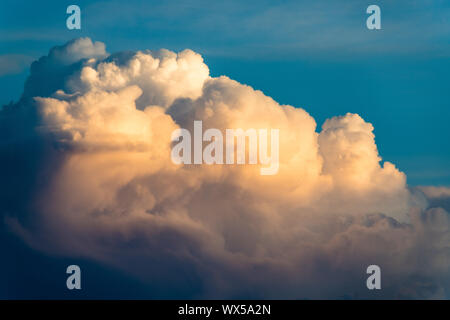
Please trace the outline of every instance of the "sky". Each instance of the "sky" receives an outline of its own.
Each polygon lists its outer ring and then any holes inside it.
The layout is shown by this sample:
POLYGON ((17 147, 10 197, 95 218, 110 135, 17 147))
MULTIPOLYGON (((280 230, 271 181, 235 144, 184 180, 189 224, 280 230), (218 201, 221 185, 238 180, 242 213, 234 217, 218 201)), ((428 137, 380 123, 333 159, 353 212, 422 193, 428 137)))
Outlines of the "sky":
MULTIPOLYGON (((243 1, 77 1, 81 11, 81 30, 66 29, 66 8, 72 1, 2 1, 0 7, 0 105, 25 112, 1 111, 5 116, 0 120, 2 177, 1 213, 3 218, 1 248, 10 264, 0 266, 3 276, 0 297, 124 298, 247 297, 352 298, 367 297, 359 284, 343 275, 370 261, 370 251, 388 271, 392 286, 376 297, 448 297, 449 233, 450 157, 448 121, 450 114, 450 3, 446 1, 243 1), (281 168, 280 177, 265 183, 249 171, 175 171, 156 155, 148 166, 130 145, 158 155, 169 147, 162 142, 177 125, 187 126, 199 115, 206 124, 220 128, 228 125, 273 123, 294 134, 283 143, 302 142, 306 149, 286 151, 285 164, 297 181, 281 168), (55 275, 73 261, 89 271, 84 282, 91 291, 69 292, 55 275), (376 3, 381 9, 381 30, 366 29, 367 7, 376 3), (310 279, 320 279, 319 271, 339 274, 350 282, 327 283, 328 277, 316 286, 310 279), (155 59, 176 65, 174 73, 162 65, 154 72, 149 66, 155 59), (275 284, 264 278, 281 280, 271 297, 267 290, 275 284), (355 244, 353 255, 345 250, 346 239, 355 244), (136 76, 129 67, 133 62, 143 67, 136 76), (145 122, 158 123, 158 128, 145 129, 145 122), (289 105, 286 112, 286 121, 280 114, 281 106, 289 105), (211 101, 215 116, 209 116, 207 101, 211 101), (398 260, 389 263, 387 256, 400 254, 398 260), (387 242, 393 244, 390 252, 382 252, 387 242), (111 105, 111 111, 102 112, 105 101, 111 105), (433 262, 428 267, 419 263, 426 258, 433 262), (221 109, 226 104, 236 117, 221 109), (243 281, 249 288, 232 287, 243 281), (340 154, 348 155, 347 162, 341 162, 340 154), (216 267, 224 274, 222 278, 214 272, 216 267), (113 149, 114 154, 96 155, 113 149), (298 278, 293 275, 296 269, 302 270, 298 278), (376 238, 380 245, 368 245, 376 238), (133 268, 123 261, 135 261, 133 268), (95 125, 100 118, 105 127, 95 125), (217 210, 213 218, 206 213, 217 210), (291 257, 280 254, 284 249, 291 257)), ((363 271, 355 279, 365 278, 363 271)))

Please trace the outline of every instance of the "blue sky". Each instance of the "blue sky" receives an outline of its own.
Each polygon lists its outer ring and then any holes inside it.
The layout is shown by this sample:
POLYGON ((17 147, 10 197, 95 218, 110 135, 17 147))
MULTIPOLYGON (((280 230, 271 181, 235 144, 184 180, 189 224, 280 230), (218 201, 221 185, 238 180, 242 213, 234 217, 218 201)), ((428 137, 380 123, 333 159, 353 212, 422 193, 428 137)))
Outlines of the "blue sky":
POLYGON ((29 63, 47 53, 52 46, 62 44, 73 38, 87 36, 106 44, 108 52, 131 50, 167 48, 173 50, 190 48, 202 54, 214 77, 223 74, 262 91, 279 102, 305 108, 316 120, 319 128, 326 118, 351 112, 357 113, 374 125, 377 145, 383 159, 392 162, 405 172, 411 185, 450 185, 450 157, 448 121, 450 114, 450 88, 448 77, 450 70, 450 3, 446 1, 272 1, 222 1, 76 1, 81 8, 82 30, 67 30, 65 24, 67 6, 76 2, 56 1, 33 2, 4 0, 0 6, 0 105, 19 98, 27 75, 29 63), (381 7, 382 30, 371 31, 366 28, 366 7, 375 3, 381 7))

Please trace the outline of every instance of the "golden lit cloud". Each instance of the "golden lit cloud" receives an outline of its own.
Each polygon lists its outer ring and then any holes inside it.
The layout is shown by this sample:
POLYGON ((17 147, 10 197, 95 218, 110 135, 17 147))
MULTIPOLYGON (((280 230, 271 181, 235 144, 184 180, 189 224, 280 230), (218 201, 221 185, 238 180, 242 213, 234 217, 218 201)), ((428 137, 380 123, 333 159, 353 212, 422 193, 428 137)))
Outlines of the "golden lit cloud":
POLYGON ((64 70, 62 79, 52 79, 58 86, 49 94, 35 92, 18 107, 36 111, 34 127, 42 144, 43 161, 37 167, 45 174, 45 182, 32 190, 33 214, 38 223, 30 227, 19 218, 9 218, 9 222, 30 244, 43 250, 64 255, 85 257, 108 263, 150 282, 162 277, 176 287, 186 285, 178 275, 168 271, 178 267, 193 276, 202 274, 202 289, 195 293, 195 297, 236 297, 250 292, 263 297, 335 297, 343 292, 360 296, 368 293, 359 284, 368 265, 375 263, 381 265, 387 280, 384 293, 387 297, 422 296, 419 278, 435 287, 429 296, 440 296, 443 290, 434 277, 448 275, 450 265, 448 213, 445 208, 428 208, 426 193, 408 188, 405 175, 389 162, 382 163, 374 139, 373 126, 354 113, 328 119, 318 133, 315 120, 303 109, 278 103, 260 91, 225 77, 212 78, 200 55, 187 49, 177 54, 166 50, 107 55, 103 45, 87 39, 79 39, 55 50, 46 59, 37 62, 25 90, 31 90, 46 72, 47 65, 64 70), (279 172, 271 176, 260 175, 259 165, 175 165, 170 158, 172 131, 178 128, 192 130, 194 120, 201 120, 204 128, 279 129, 279 172), (428 263, 424 265, 418 257, 425 251, 428 263))

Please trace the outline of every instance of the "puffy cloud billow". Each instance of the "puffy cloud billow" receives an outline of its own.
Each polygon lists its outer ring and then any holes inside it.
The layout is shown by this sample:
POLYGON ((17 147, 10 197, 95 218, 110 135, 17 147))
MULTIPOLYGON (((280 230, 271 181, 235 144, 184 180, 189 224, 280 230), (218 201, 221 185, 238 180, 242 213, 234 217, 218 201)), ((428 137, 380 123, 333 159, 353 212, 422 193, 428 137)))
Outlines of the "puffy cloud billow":
POLYGON ((188 50, 176 53, 167 50, 107 53, 104 44, 83 37, 51 50, 48 55, 33 63, 21 98, 17 103, 4 106, 0 112, 0 154, 1 158, 0 207, 4 223, 31 247, 50 254, 90 259, 113 266, 147 283, 157 293, 171 292, 172 297, 183 298, 447 298, 450 290, 450 251, 449 190, 444 188, 413 188, 406 186, 406 175, 389 162, 382 162, 375 143, 372 125, 354 113, 328 119, 318 133, 315 120, 303 109, 279 104, 262 92, 223 76, 214 78, 198 53, 188 50), (278 174, 270 176, 260 175, 259 165, 174 165, 170 157, 172 132, 178 128, 192 129, 194 120, 202 120, 204 129, 251 128, 275 128, 280 130, 280 161, 278 174), (366 289, 366 267, 372 264, 380 265, 382 272, 382 290, 376 292, 366 289))

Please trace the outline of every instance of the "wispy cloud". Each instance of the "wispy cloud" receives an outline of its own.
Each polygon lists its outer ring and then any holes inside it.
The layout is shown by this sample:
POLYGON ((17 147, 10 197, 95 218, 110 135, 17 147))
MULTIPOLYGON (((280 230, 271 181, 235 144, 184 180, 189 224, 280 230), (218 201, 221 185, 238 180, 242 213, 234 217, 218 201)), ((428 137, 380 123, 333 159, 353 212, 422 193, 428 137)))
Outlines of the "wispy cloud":
POLYGON ((134 28, 138 25, 143 33, 147 32, 158 39, 163 39, 165 45, 175 43, 198 47, 215 54, 241 56, 262 56, 285 55, 295 56, 325 54, 323 55, 358 54, 386 54, 423 53, 441 55, 450 55, 450 44, 446 40, 450 35, 450 23, 447 18, 450 14, 450 6, 444 1, 378 1, 382 14, 382 30, 370 31, 366 28, 367 8, 368 4, 360 1, 288 1, 280 3, 267 1, 249 2, 234 1, 218 2, 193 1, 129 3, 115 1, 94 3, 86 11, 96 12, 96 19, 91 22, 94 29, 113 27, 120 29, 134 28), (114 21, 121 21, 119 27, 114 21))
POLYGON ((315 120, 306 110, 280 104, 260 91, 226 77, 209 77, 209 69, 200 55, 188 49, 177 53, 168 50, 107 53, 103 44, 84 37, 53 49, 34 64, 21 101, 0 111, 0 177, 0 209, 10 227, 31 246, 48 252, 97 260, 119 268, 162 290, 170 286, 177 297, 338 298, 344 296, 359 298, 372 297, 364 285, 367 265, 379 264, 387 281, 379 296, 386 298, 441 298, 448 294, 450 266, 450 224, 448 210, 448 190, 439 190, 437 207, 429 207, 428 198, 435 198, 437 190, 409 188, 406 183, 406 175, 389 162, 381 163, 372 126, 358 115, 350 113, 328 119, 317 133, 315 120), (180 127, 192 130, 193 120, 202 120, 205 128, 259 128, 276 128, 280 130, 280 170, 275 176, 261 176, 258 166, 174 165, 170 160, 171 133, 180 127), (192 282, 201 284, 192 292, 192 282))
POLYGON ((4 55, 0 55, 0 76, 19 73, 29 66, 33 60, 33 57, 21 54, 8 54, 4 55))

